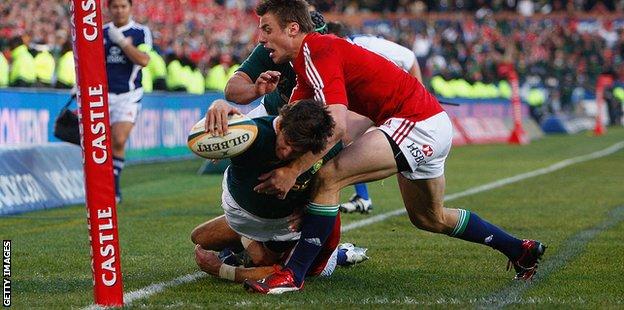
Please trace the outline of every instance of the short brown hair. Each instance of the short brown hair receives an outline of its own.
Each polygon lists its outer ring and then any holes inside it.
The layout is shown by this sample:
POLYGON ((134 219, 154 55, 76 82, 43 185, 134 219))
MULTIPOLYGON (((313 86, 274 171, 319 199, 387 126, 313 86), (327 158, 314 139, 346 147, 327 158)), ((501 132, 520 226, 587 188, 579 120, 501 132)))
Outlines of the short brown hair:
POLYGON ((328 138, 332 136, 335 123, 332 117, 323 102, 310 99, 305 99, 299 101, 294 104, 288 104, 281 108, 280 113, 280 131, 284 134, 289 145, 297 148, 304 152, 310 151, 316 155, 326 148, 328 138))
POLYGON ((327 26, 328 32, 329 34, 333 34, 337 36, 342 38, 346 38, 349 34, 349 29, 342 23, 337 21, 327 22, 327 26))
MULTIPOLYGON (((113 0, 108 0, 108 7, 110 7, 113 0)), ((134 5, 132 4, 132 0, 127 0, 130 6, 134 5)))
POLYGON ((309 13, 309 4, 304 0, 263 0, 256 8, 256 13, 258 16, 262 16, 268 13, 274 14, 277 18, 280 25, 283 29, 291 22, 295 22, 299 24, 301 32, 305 33, 309 33, 313 32, 315 28, 309 13))

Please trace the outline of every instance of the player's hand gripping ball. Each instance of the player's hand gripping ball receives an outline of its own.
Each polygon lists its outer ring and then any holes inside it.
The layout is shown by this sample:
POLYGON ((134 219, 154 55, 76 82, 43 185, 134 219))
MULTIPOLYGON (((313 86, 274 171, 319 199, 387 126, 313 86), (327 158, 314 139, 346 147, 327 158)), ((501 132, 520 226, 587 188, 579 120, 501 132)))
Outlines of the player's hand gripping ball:
POLYGON ((257 137, 258 129, 254 121, 245 115, 233 114, 228 117, 228 133, 223 136, 217 136, 205 131, 205 118, 203 118, 192 127, 188 135, 187 144, 192 152, 201 157, 209 159, 222 159, 237 156, 249 148, 257 137))

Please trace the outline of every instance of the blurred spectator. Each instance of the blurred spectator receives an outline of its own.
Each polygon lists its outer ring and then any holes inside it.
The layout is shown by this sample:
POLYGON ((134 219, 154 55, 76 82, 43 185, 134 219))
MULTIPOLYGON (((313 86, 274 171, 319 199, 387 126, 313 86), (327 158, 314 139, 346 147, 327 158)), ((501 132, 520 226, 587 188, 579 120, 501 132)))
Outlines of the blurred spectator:
POLYGON ((143 68, 144 71, 148 71, 147 73, 150 77, 153 90, 166 90, 166 76, 167 72, 166 65, 164 58, 158 53, 154 49, 150 49, 146 51, 150 58, 150 62, 148 63, 147 67, 143 68))
POLYGON ((413 13, 426 10, 430 12, 476 11, 483 9, 490 10, 494 12, 507 11, 513 11, 517 10, 520 14, 527 14, 531 15, 535 12, 548 13, 555 11, 572 11, 577 10, 603 12, 614 11, 618 9, 622 10, 622 1, 616 0, 542 0, 538 1, 530 0, 422 0, 365 0, 361 1, 343 0, 318 0, 312 1, 319 11, 325 12, 329 11, 336 12, 349 13, 355 11, 392 12, 411 12, 413 13))
POLYGON ((74 63, 74 57, 71 43, 68 39, 63 44, 60 52, 60 56, 56 70, 57 81, 55 86, 58 88, 71 88, 75 85, 76 81, 76 77, 74 63))
MULTIPOLYGON (((624 114, 623 111, 624 98, 620 98, 621 94, 622 93, 618 94, 618 87, 610 87, 605 90, 604 98, 607 105, 608 114, 609 118, 609 125, 614 126, 622 126, 622 118, 624 114)), ((622 91, 621 85, 619 88, 620 92, 622 91)))
POLYGON ((3 53, 0 53, 0 88, 7 87, 9 83, 9 64, 3 53))
POLYGON ((11 51, 11 64, 9 76, 9 85, 16 87, 29 87, 33 86, 36 80, 35 68, 35 64, 33 56, 30 53, 27 46, 23 41, 21 37, 18 36, 13 38, 9 41, 9 47, 11 51))
MULTIPOLYGON (((498 95, 505 93, 496 70, 497 64, 506 59, 513 62, 523 84, 531 79, 530 87, 543 91, 556 105, 547 109, 558 111, 573 111, 587 91, 594 92, 597 74, 624 61, 624 18, 601 17, 610 12, 623 12, 624 1, 554 0, 533 1, 513 0, 395 0, 391 1, 311 0, 318 10, 354 14, 364 11, 421 14, 429 12, 472 12, 460 19, 455 19, 450 15, 433 19, 402 18, 365 20, 362 26, 351 30, 357 33, 376 35, 413 49, 422 68, 425 83, 430 83, 437 75, 445 81, 458 80, 463 87, 480 83, 473 95, 486 92, 482 86, 499 85, 498 95), (600 18, 585 20, 574 18, 576 11, 595 12, 600 18), (542 14, 564 12, 556 17, 542 14), (526 18, 519 15, 519 11, 532 17, 526 18)), ((155 68, 143 69, 149 72, 155 89, 188 91, 190 81, 199 81, 198 73, 206 76, 205 84, 218 90, 221 86, 212 86, 210 73, 216 66, 225 72, 219 61, 221 55, 229 55, 234 65, 238 59, 244 59, 256 45, 257 18, 252 11, 258 0, 164 0, 160 1, 135 1, 134 20, 151 27, 154 40, 154 51, 150 51, 151 59, 160 57, 168 60, 155 68)), ((57 67, 61 67, 61 58, 67 53, 62 48, 67 41, 69 31, 68 2, 59 0, 18 0, 0 2, 0 47, 6 47, 10 38, 17 36, 30 37, 28 47, 46 46, 57 61, 57 67)), ((57 68, 57 80, 61 84, 73 79, 60 76, 71 71, 57 68)), ((436 79, 437 86, 447 87, 440 80, 436 79)), ((5 54, 11 64, 9 53, 5 54)))
POLYGON ((222 91, 224 90, 228 80, 235 72, 238 66, 232 64, 232 57, 228 54, 222 54, 219 58, 219 64, 216 65, 209 70, 206 77, 206 89, 211 90, 215 90, 222 91))
POLYGON ((55 60, 53 56, 49 51, 49 48, 45 45, 40 45, 39 48, 40 51, 35 55, 34 60, 35 69, 37 84, 37 86, 50 87, 54 76, 55 66, 55 60))

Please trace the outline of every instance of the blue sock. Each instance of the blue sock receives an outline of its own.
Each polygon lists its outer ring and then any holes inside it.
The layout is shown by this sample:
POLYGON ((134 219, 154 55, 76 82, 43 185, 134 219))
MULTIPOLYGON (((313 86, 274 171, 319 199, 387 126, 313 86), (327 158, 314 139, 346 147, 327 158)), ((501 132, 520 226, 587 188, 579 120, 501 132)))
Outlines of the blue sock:
POLYGON ((359 183, 354 185, 356 193, 358 196, 366 200, 369 199, 369 196, 366 183, 359 183))
POLYGON ((341 266, 345 266, 348 265, 347 260, 346 250, 339 250, 337 253, 337 265, 341 266))
POLYGON ((339 208, 338 205, 334 205, 328 206, 309 203, 306 208, 306 212, 304 216, 301 231, 301 236, 294 249, 285 267, 290 268, 293 272, 297 286, 301 285, 310 266, 313 263, 323 244, 331 233, 334 227, 339 208))
POLYGON ((460 213, 457 225, 450 236, 464 240, 487 245, 501 252, 510 259, 515 261, 521 254, 521 248, 522 240, 515 238, 498 227, 482 219, 476 214, 466 210, 459 209, 460 213))
POLYGON ((113 168, 115 187, 115 192, 116 196, 121 196, 120 183, 120 176, 124 166, 125 159, 120 157, 115 157, 114 155, 113 160, 113 168))

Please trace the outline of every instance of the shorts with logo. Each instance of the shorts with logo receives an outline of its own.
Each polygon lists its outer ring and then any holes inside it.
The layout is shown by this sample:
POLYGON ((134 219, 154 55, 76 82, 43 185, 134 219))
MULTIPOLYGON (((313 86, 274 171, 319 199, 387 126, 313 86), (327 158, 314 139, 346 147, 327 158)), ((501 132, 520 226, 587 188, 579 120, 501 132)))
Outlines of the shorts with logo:
POLYGON ((259 242, 276 241, 289 241, 298 240, 300 236, 300 232, 294 231, 290 228, 292 222, 300 220, 301 214, 295 213, 287 217, 275 219, 270 219, 262 218, 250 213, 241 207, 234 199, 229 191, 227 184, 227 168, 223 176, 222 188, 222 207, 225 214, 226 220, 231 228, 240 235, 259 242))
POLYGON ((139 112, 141 108, 141 104, 140 102, 143 96, 143 88, 139 88, 125 93, 116 94, 114 93, 109 93, 109 102, 110 122, 111 124, 119 122, 128 122, 135 123, 139 112))
MULTIPOLYGON (((292 231, 290 223, 295 220, 301 220, 301 214, 294 214, 288 217, 277 219, 267 219, 258 217, 248 212, 239 206, 233 198, 227 187, 227 168, 222 183, 222 205, 228 225, 238 234, 252 240, 261 242, 278 241, 295 241, 300 239, 300 232, 292 231)), ((328 276, 332 274, 337 264, 337 247, 339 243, 341 234, 341 227, 340 214, 338 214, 332 231, 326 240, 317 256, 308 271, 308 275, 315 276, 328 276)), ((297 244, 293 244, 286 258, 285 264, 297 244)))
POLYGON ((378 128, 386 133, 398 146, 410 167, 411 171, 400 171, 403 176, 411 180, 435 178, 444 175, 444 165, 452 144, 453 130, 452 123, 446 112, 441 112, 425 120, 414 122, 401 118, 391 118, 378 128))

